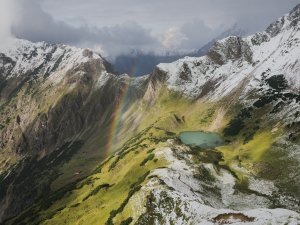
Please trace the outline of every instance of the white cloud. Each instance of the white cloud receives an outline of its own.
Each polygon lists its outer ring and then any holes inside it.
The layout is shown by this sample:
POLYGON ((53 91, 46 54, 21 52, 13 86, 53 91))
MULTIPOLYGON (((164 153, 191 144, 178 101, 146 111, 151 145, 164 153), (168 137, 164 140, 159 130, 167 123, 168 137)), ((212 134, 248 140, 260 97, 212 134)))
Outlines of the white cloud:
POLYGON ((107 57, 109 56, 107 52, 103 46, 104 45, 98 44, 96 44, 91 47, 95 52, 100 53, 103 57, 107 57))
POLYGON ((208 26, 201 20, 193 20, 195 21, 185 23, 179 27, 174 26, 168 29, 162 34, 156 34, 156 35, 160 41, 162 46, 168 51, 174 51, 185 52, 199 49, 206 44, 219 35, 225 30, 229 28, 221 26, 213 28, 208 26))
POLYGON ((168 50, 174 50, 178 49, 184 40, 188 40, 188 38, 184 35, 179 27, 171 27, 163 34, 158 38, 160 39, 163 46, 168 50))
POLYGON ((225 26, 220 26, 213 28, 210 27, 205 24, 204 21, 200 20, 194 20, 194 21, 183 24, 181 28, 181 32, 189 39, 184 40, 181 45, 180 47, 184 49, 198 49, 209 42, 214 38, 224 31, 224 30, 229 28, 228 26, 232 26, 232 24, 228 24, 227 27, 225 26))

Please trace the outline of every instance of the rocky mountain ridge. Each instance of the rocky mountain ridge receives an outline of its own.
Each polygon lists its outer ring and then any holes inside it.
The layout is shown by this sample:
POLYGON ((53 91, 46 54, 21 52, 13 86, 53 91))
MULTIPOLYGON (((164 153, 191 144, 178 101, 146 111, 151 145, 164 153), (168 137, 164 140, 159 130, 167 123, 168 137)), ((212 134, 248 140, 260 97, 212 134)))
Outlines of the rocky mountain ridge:
MULTIPOLYGON (((51 45, 44 43, 32 43, 22 40, 15 40, 14 47, 6 50, 1 54, 0 97, 0 129, 1 162, 0 164, 2 192, 0 199, 1 217, 5 214, 9 215, 18 211, 35 199, 40 197, 43 191, 48 189, 49 182, 59 175, 53 169, 43 181, 32 181, 34 172, 38 174, 47 168, 42 169, 35 166, 41 160, 49 160, 62 154, 62 146, 70 145, 84 139, 87 146, 76 156, 83 159, 82 155, 92 152, 87 158, 95 159, 105 157, 106 152, 97 148, 105 149, 107 144, 107 138, 105 134, 113 120, 114 105, 118 102, 123 89, 129 89, 129 97, 133 100, 143 93, 144 78, 129 84, 130 78, 126 75, 118 76, 111 73, 110 65, 99 55, 87 49, 82 49, 61 45, 51 45), (34 171, 25 178, 22 171, 27 170, 29 166, 34 171), (19 195, 20 189, 26 190, 19 195), (98 138, 99 132, 104 134, 98 138), (15 206, 14 202, 21 202, 15 206), (37 192, 36 196, 32 195, 37 192), (21 182, 17 184, 13 182, 21 182)), ((63 184, 87 175, 93 168, 93 164, 98 162, 93 161, 90 167, 83 164, 78 166, 78 162, 72 168, 68 179, 63 178, 63 184), (72 173, 76 173, 81 170, 79 175, 74 177, 72 173)), ((72 155, 76 152, 68 153, 72 155)))
POLYGON ((210 90, 214 92, 208 97, 222 97, 229 93, 246 78, 251 82, 255 80, 261 79, 260 75, 269 69, 274 73, 278 74, 285 73, 289 83, 299 90, 300 83, 298 74, 299 68, 299 63, 298 59, 299 49, 299 6, 296 6, 291 12, 270 25, 265 32, 257 33, 251 36, 244 38, 232 36, 219 41, 211 48, 206 56, 198 58, 187 57, 170 64, 162 64, 158 65, 158 69, 167 74, 166 81, 171 89, 182 91, 188 96, 195 98, 202 97, 207 89, 206 86, 211 86, 210 90))
POLYGON ((271 24, 266 31, 244 38, 232 36, 218 41, 205 57, 187 57, 168 64, 159 64, 150 75, 137 79, 113 75, 105 60, 91 51, 64 46, 51 46, 44 43, 32 44, 22 41, 19 49, 1 54, 1 86, 0 90, 1 158, 0 191, 0 218, 8 224, 133 224, 299 224, 300 197, 298 177, 300 153, 299 141, 300 135, 299 119, 300 105, 299 89, 300 55, 300 4, 288 14, 271 24), (214 148, 201 148, 184 144, 179 137, 181 132, 199 130, 218 133, 225 139, 225 145, 214 148), (114 127, 115 153, 104 151, 110 142, 111 127, 114 127), (115 124, 115 106, 119 106, 122 103, 121 114, 115 124), (112 155, 103 161, 107 154, 112 155))

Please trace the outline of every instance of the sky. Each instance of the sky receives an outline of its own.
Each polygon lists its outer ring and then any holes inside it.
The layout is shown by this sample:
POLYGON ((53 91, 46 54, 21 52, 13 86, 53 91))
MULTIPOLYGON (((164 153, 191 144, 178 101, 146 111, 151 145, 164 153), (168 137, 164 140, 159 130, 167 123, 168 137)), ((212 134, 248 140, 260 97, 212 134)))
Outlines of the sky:
POLYGON ((105 56, 114 56, 136 50, 147 52, 161 53, 174 51, 183 52, 198 49, 227 29, 236 24, 249 34, 264 30, 274 20, 288 12, 299 3, 299 0, 0 0, 0 45, 8 45, 12 37, 26 39, 34 42, 41 41, 52 43, 61 43, 73 45, 80 47, 88 47, 98 51, 105 56))

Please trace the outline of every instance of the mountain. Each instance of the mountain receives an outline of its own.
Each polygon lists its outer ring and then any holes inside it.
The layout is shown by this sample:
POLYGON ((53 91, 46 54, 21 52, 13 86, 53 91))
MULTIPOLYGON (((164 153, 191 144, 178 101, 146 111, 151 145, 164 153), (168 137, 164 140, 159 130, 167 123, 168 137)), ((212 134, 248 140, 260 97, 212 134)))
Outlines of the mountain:
POLYGON ((243 36, 247 33, 236 25, 235 25, 223 32, 205 45, 198 50, 183 54, 184 53, 176 53, 172 52, 164 55, 158 55, 154 53, 145 53, 138 51, 134 51, 129 54, 124 54, 117 56, 112 62, 114 69, 120 73, 126 73, 134 77, 136 77, 151 73, 154 67, 160 63, 169 63, 179 59, 185 56, 192 56, 197 57, 205 55, 208 51, 214 44, 218 40, 222 39, 229 36, 243 36))
POLYGON ((123 225, 176 224, 300 224, 300 213, 299 164, 300 158, 300 60, 300 4, 290 12, 271 24, 265 31, 244 38, 232 36, 216 42, 206 55, 201 57, 186 57, 171 63, 160 63, 149 75, 138 78, 131 78, 125 75, 119 76, 112 74, 105 59, 89 50, 42 43, 35 44, 18 40, 15 48, 1 54, 1 147, 0 205, 1 219, 4 224, 97 224, 104 225, 119 224, 123 225), (184 139, 182 135, 191 135, 185 131, 205 132, 204 145, 198 146, 184 139), (211 135, 223 140, 211 139, 211 135))
POLYGON ((109 64, 100 56, 87 49, 79 49, 62 45, 51 45, 44 43, 32 43, 21 40, 16 40, 13 48, 1 54, 1 96, 0 133, 1 159, 0 168, 1 172, 0 215, 2 219, 13 215, 48 193, 52 189, 56 189, 81 177, 86 176, 93 170, 100 160, 105 158, 109 133, 114 119, 115 106, 125 89, 129 89, 128 94, 132 100, 143 94, 143 88, 144 78, 137 80, 128 86, 130 79, 127 75, 117 76, 110 73, 109 64), (70 165, 64 163, 68 161, 70 165))
POLYGON ((235 36, 242 37, 246 36, 247 32, 241 28, 240 28, 238 24, 234 24, 232 27, 226 30, 209 42, 194 53, 195 54, 189 55, 191 56, 198 57, 206 55, 208 51, 212 48, 216 41, 223 39, 230 36, 235 36))

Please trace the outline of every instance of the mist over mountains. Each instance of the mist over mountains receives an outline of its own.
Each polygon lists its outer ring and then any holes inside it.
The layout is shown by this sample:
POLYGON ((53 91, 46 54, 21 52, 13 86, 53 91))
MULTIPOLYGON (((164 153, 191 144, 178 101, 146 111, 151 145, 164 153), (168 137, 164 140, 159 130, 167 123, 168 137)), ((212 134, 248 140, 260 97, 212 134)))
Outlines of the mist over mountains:
POLYGON ((116 56, 116 58, 112 59, 111 62, 116 72, 129 74, 129 75, 134 77, 148 74, 152 71, 154 67, 160 63, 169 63, 177 60, 186 56, 199 57, 205 55, 218 39, 219 40, 229 36, 238 36, 242 37, 246 35, 248 31, 246 31, 241 28, 240 29, 236 23, 234 26, 218 35, 206 44, 198 49, 188 52, 181 53, 171 52, 164 54, 159 55, 154 52, 152 53, 145 53, 141 51, 133 51, 128 54, 124 54, 116 56))

